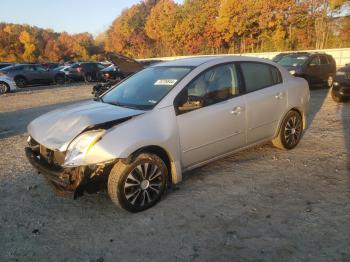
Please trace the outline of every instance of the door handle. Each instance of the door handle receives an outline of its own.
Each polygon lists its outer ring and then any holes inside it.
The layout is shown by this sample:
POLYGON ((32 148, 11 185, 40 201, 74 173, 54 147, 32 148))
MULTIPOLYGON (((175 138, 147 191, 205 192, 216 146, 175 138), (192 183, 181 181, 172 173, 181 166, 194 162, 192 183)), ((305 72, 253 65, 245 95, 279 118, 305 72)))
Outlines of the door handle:
POLYGON ((284 97, 284 93, 282 92, 278 92, 275 96, 276 99, 283 99, 284 97))
POLYGON ((238 106, 236 108, 235 106, 231 112, 232 115, 239 115, 244 111, 244 107, 238 106))

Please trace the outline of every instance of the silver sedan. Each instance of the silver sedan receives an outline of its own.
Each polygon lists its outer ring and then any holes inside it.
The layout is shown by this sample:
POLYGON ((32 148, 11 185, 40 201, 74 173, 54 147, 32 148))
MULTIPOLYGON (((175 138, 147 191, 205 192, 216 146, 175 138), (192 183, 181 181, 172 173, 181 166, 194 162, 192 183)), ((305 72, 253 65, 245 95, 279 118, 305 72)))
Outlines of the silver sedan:
POLYGON ((305 80, 293 76, 281 66, 263 59, 236 56, 207 56, 171 61, 157 64, 139 72, 121 82, 94 101, 83 102, 50 112, 32 121, 28 127, 29 136, 26 151, 27 156, 32 165, 48 178, 57 190, 73 193, 75 198, 86 192, 93 193, 107 185, 111 200, 118 206, 132 212, 142 211, 157 203, 167 187, 182 181, 182 173, 246 148, 270 141, 280 149, 293 149, 299 142, 306 125, 310 96, 308 84, 305 80))

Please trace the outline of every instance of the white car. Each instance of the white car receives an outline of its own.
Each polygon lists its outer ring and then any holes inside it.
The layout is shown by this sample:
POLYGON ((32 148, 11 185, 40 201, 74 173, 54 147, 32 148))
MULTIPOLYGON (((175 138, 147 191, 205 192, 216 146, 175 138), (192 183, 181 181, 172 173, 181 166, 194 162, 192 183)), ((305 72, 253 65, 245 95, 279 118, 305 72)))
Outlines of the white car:
POLYGON ((50 112, 32 121, 28 127, 29 136, 26 151, 29 161, 60 190, 74 192, 75 198, 85 191, 93 192, 106 185, 111 199, 115 204, 131 212, 141 211, 150 207, 159 201, 167 185, 180 183, 184 172, 246 148, 270 141, 280 148, 293 149, 299 142, 307 122, 307 115, 310 97, 308 83, 303 79, 291 76, 288 71, 273 62, 257 58, 226 56, 222 57, 212 56, 185 59, 156 64, 137 73, 121 82, 95 101, 84 102, 50 112))
POLYGON ((2 75, 0 72, 0 95, 3 94, 10 92, 15 91, 17 88, 16 84, 13 79, 5 75, 2 75))

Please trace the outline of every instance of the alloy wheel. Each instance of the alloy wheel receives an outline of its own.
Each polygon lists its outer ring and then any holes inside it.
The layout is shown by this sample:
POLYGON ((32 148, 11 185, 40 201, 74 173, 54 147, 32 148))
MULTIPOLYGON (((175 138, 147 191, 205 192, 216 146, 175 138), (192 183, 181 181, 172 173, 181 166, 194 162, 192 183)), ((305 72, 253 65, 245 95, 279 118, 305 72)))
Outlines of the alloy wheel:
POLYGON ((25 79, 21 78, 19 78, 15 80, 17 87, 22 88, 26 86, 26 82, 25 79))
POLYGON ((147 163, 149 162, 140 164, 133 169, 128 175, 125 181, 124 186, 124 194, 126 199, 132 206, 137 207, 143 207, 148 205, 155 201, 161 193, 161 189, 165 181, 163 181, 163 175, 161 170, 158 166, 153 163, 147 163))
POLYGON ((288 120, 284 131, 284 136, 286 144, 290 147, 294 147, 299 141, 301 137, 302 131, 302 123, 300 118, 297 114, 293 114, 288 120))
POLYGON ((0 83, 0 94, 4 94, 7 93, 8 88, 4 83, 0 83))

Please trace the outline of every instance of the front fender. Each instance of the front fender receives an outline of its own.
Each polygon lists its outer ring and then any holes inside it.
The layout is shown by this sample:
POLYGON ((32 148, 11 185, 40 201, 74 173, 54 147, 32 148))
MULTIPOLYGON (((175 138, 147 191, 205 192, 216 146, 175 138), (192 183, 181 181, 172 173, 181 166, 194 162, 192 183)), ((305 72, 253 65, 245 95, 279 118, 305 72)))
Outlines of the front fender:
POLYGON ((116 159, 127 159, 131 154, 140 149, 149 146, 158 146, 165 150, 173 161, 179 161, 180 157, 179 139, 175 112, 173 107, 165 107, 167 108, 156 109, 135 117, 127 121, 108 130, 101 140, 94 145, 86 156, 86 164, 93 164, 110 161, 116 159))

